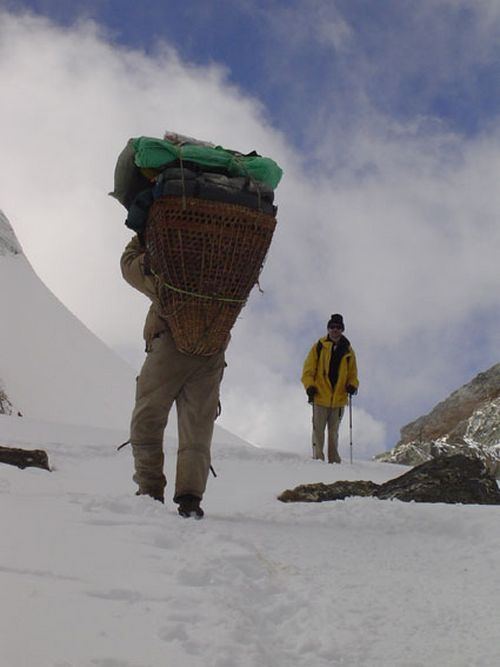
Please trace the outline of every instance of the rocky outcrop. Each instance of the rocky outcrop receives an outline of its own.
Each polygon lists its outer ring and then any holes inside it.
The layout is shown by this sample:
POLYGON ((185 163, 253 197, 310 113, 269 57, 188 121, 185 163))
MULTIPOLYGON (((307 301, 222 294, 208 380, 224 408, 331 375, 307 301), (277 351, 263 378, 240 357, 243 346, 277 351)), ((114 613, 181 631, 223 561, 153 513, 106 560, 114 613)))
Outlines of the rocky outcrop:
POLYGON ((4 390, 0 387, 0 414, 12 415, 14 411, 13 407, 9 399, 4 390))
POLYGON ((23 253, 20 245, 11 226, 3 212, 0 209, 0 255, 17 255, 23 253))
POLYGON ((402 428, 400 440, 393 449, 376 457, 380 461, 411 465, 416 465, 439 456, 462 453, 472 457, 478 457, 488 464, 492 470, 496 467, 500 471, 500 363, 485 372, 479 374, 470 382, 451 394, 446 400, 438 404, 429 414, 419 418, 402 428))
POLYGON ((44 450, 36 449, 29 450, 0 446, 0 463, 3 463, 15 466, 21 469, 24 469, 28 467, 34 467, 44 469, 50 471, 48 456, 44 450))
POLYGON ((286 490, 278 496, 278 500, 285 502, 321 502, 333 500, 341 500, 351 496, 372 496, 380 486, 370 481, 339 481, 331 484, 319 483, 312 483, 298 486, 291 490, 286 490))
POLYGON ((359 481, 351 482, 341 481, 330 484, 308 484, 299 486, 294 489, 285 491, 277 498, 283 502, 320 502, 343 499, 350 496, 369 496, 384 500, 394 499, 409 502, 500 505, 500 490, 493 475, 479 458, 473 458, 463 455, 457 455, 437 458, 417 466, 408 472, 381 485, 368 481, 359 481))

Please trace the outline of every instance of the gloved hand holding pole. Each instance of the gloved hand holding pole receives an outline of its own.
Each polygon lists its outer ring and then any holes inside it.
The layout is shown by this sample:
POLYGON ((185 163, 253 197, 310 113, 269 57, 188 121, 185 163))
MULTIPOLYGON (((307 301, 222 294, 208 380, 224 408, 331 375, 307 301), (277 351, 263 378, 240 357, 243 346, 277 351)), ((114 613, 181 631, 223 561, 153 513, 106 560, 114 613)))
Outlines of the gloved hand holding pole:
POLYGON ((318 390, 316 386, 312 385, 306 389, 306 393, 308 397, 308 402, 312 405, 314 401, 314 397, 318 392, 318 390))

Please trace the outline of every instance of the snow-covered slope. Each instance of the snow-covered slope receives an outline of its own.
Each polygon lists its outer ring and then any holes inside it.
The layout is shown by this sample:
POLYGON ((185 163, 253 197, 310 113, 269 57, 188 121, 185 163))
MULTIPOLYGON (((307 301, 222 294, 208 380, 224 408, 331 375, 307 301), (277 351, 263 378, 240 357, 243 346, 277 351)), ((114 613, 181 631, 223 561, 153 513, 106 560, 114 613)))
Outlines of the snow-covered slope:
POLYGON ((127 426, 134 391, 134 371, 89 331, 47 288, 36 275, 22 251, 13 231, 3 214, 0 218, 0 311, 3 320, 0 329, 0 378, 5 392, 11 402, 23 415, 50 421, 113 427, 127 426))
MULTIPOLYGON (((108 430, 56 426, 2 415, 0 427, 13 443, 46 448, 54 472, 0 466, 0 584, 2 595, 0 610, 0 663, 8 667, 390 667, 496 667, 500 662, 497 582, 500 577, 498 507, 417 504, 361 498, 323 504, 282 504, 275 495, 300 483, 346 479, 370 479, 379 483, 404 471, 393 464, 361 462, 331 466, 294 455, 215 440, 213 463, 219 477, 210 479, 204 503, 206 518, 202 521, 180 519, 170 499, 164 506, 146 497, 133 496, 131 450, 115 451, 117 434, 108 430)), ((167 471, 174 471, 175 441, 167 437, 167 471)))
MULTIPOLYGON (((46 449, 53 472, 30 468, 22 471, 0 463, 0 667, 337 667, 496 667, 500 660, 496 582, 500 577, 498 513, 497 507, 426 505, 361 498, 322 504, 280 504, 275 498, 282 490, 307 482, 365 479, 381 482, 403 471, 400 466, 362 462, 332 466, 287 453, 256 449, 221 428, 215 430, 213 457, 217 478, 211 477, 203 505, 208 516, 201 522, 179 518, 170 499, 164 506, 147 497, 135 497, 130 448, 115 450, 125 437, 132 400, 134 373, 93 335, 42 285, 26 260, 6 219, 0 218, 0 313, 0 382, 15 409, 12 416, 0 415, 0 445, 46 449)), ((167 474, 171 491, 177 444, 171 422, 165 441, 167 474)))
MULTIPOLYGON (((0 336, 0 413, 20 413, 25 417, 50 422, 120 429, 119 439, 126 439, 134 397, 136 372, 92 333, 52 294, 35 273, 24 254, 13 229, 4 214, 0 211, 0 310, 1 317, 0 336)), ((215 431, 220 442, 242 442, 238 437, 216 425, 215 431)), ((176 418, 173 410, 167 429, 170 434, 176 433, 176 418)), ((0 442, 4 435, 0 427, 0 442)))

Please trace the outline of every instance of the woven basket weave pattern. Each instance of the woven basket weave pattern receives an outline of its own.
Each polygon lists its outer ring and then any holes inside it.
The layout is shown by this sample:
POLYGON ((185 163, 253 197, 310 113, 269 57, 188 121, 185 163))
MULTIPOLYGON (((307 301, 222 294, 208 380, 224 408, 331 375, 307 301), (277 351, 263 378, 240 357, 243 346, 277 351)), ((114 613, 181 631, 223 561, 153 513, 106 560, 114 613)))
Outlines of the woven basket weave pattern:
POLYGON ((231 329, 258 278, 273 235, 276 219, 271 215, 237 205, 197 199, 184 199, 180 197, 166 197, 156 201, 151 208, 147 225, 147 247, 152 270, 157 277, 162 314, 167 321, 178 349, 191 354, 211 355, 225 347, 231 329))

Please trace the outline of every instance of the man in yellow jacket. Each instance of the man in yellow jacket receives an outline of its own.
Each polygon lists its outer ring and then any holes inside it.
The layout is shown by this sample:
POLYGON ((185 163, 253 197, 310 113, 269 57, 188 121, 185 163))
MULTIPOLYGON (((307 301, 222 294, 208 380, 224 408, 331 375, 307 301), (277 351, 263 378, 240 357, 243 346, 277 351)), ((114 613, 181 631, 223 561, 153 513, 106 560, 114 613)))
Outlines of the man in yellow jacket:
POLYGON ((327 335, 321 338, 311 348, 304 362, 302 377, 302 382, 313 408, 312 430, 313 458, 324 460, 324 438, 325 428, 328 427, 328 463, 340 463, 341 459, 338 452, 338 430, 349 395, 357 393, 359 383, 357 373, 356 357, 349 341, 343 334, 345 328, 342 314, 332 314, 327 325, 327 335))

